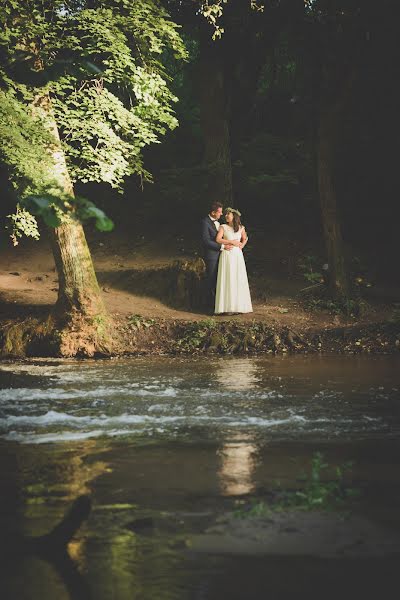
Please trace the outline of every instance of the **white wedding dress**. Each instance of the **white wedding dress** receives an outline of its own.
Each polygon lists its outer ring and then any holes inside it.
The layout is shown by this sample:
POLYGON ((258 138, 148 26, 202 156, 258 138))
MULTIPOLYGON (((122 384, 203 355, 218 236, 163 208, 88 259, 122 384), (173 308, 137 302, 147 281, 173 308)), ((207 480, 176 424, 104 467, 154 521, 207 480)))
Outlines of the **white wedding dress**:
MULTIPOLYGON (((219 261, 216 292, 215 311, 216 314, 232 312, 233 313, 246 313, 253 312, 246 268, 242 249, 233 246, 231 250, 221 250, 219 261)), ((223 224, 223 239, 228 241, 231 240, 240 240, 242 232, 241 227, 237 233, 230 225, 223 224)))

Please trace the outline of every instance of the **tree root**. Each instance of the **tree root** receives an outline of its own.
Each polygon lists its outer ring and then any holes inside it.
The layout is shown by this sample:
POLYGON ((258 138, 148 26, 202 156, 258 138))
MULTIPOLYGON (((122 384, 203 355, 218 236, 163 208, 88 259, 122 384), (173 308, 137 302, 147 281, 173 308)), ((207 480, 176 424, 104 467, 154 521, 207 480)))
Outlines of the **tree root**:
POLYGON ((109 356, 116 350, 116 336, 111 319, 105 316, 89 318, 78 315, 70 315, 61 321, 53 313, 43 320, 30 318, 15 322, 6 323, 0 331, 0 357, 6 358, 45 357, 90 357, 109 356))

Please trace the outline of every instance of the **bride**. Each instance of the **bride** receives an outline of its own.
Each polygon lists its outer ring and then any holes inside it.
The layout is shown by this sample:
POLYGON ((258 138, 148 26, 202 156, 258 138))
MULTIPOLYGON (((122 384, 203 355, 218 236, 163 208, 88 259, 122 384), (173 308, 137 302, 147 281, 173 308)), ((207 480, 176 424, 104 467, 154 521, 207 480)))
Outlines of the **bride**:
POLYGON ((219 260, 216 292, 215 309, 215 314, 228 313, 246 313, 253 312, 247 276, 246 268, 242 250, 247 243, 248 239, 245 229, 240 220, 241 214, 238 210, 228 207, 224 213, 226 224, 220 225, 216 240, 222 247, 219 260), (228 250, 224 250, 224 244, 228 244, 233 247, 228 250))

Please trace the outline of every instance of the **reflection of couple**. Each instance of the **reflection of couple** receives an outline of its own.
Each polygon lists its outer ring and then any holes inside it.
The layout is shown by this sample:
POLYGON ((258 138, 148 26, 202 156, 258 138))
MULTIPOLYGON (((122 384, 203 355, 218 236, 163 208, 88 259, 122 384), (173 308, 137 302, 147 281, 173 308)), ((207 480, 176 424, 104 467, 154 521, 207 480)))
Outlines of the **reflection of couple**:
POLYGON ((224 210, 225 224, 220 225, 219 220, 223 213, 221 204, 216 202, 210 206, 210 212, 202 221, 202 238, 206 266, 207 302, 210 310, 216 314, 227 313, 247 313, 252 312, 252 307, 246 269, 242 250, 248 239, 245 229, 241 223, 239 211, 229 207, 224 210))

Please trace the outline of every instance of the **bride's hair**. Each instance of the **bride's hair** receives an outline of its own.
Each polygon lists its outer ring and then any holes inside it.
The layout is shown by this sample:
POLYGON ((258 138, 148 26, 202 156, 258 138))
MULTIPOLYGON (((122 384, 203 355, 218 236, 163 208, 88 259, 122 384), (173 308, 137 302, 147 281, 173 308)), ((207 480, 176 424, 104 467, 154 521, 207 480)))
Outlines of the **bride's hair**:
POLYGON ((228 210, 225 214, 231 213, 233 216, 233 220, 232 225, 235 232, 239 231, 240 228, 242 224, 241 221, 239 214, 236 212, 235 212, 228 210))

